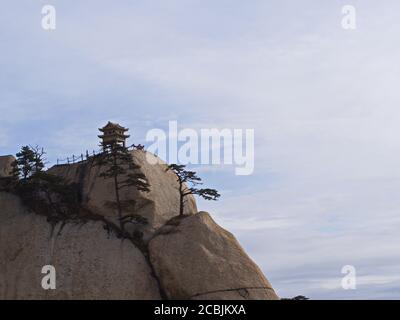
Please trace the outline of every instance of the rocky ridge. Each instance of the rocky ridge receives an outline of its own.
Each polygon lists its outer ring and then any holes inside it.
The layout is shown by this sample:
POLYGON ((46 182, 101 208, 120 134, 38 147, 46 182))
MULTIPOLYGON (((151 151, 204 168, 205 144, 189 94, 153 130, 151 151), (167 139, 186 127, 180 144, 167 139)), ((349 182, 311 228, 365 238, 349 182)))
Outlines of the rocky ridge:
MULTIPOLYGON (((132 189, 125 190, 124 198, 134 197, 138 204, 138 213, 148 220, 148 225, 142 228, 146 242, 146 251, 138 247, 128 239, 122 239, 108 230, 102 220, 51 226, 44 216, 37 215, 24 206, 18 196, 0 191, 0 299, 279 299, 271 285, 258 267, 245 252, 233 235, 216 224, 208 213, 197 211, 195 199, 191 197, 185 209, 185 217, 175 217, 179 211, 177 182, 173 173, 166 171, 166 163, 150 164, 145 160, 149 155, 143 150, 132 151, 132 157, 149 180, 151 191, 145 194, 132 189), (52 264, 57 272, 57 290, 42 290, 42 266, 52 264)), ((47 171, 78 184, 82 195, 82 203, 93 212, 111 223, 115 222, 115 213, 104 206, 105 201, 112 199, 112 183, 98 176, 104 168, 96 166, 89 160, 81 163, 53 167, 47 171)), ((6 176, 13 158, 0 157, 0 173, 6 176)))

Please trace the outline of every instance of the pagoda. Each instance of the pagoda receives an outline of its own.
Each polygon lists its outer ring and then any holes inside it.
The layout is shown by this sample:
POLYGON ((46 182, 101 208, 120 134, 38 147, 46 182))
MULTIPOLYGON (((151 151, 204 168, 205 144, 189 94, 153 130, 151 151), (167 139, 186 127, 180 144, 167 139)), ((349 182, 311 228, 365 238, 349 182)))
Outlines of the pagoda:
POLYGON ((102 144, 103 150, 105 150, 109 147, 111 147, 116 146, 116 145, 125 147, 126 145, 126 139, 130 137, 131 136, 124 134, 130 129, 126 128, 125 128, 120 125, 116 123, 108 122, 103 128, 99 128, 99 131, 103 133, 102 134, 97 136, 102 140, 101 146, 102 144))

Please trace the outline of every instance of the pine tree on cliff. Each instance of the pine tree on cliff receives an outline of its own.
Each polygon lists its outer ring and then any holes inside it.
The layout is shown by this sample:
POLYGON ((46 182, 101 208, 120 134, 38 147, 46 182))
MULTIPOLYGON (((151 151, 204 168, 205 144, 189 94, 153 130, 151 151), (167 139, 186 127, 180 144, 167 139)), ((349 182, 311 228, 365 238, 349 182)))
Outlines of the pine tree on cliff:
POLYGON ((22 146, 21 151, 16 154, 16 159, 12 165, 11 180, 7 187, 7 191, 17 194, 21 199, 23 203, 33 211, 46 216, 48 221, 52 223, 63 221, 79 214, 80 207, 78 190, 74 184, 70 184, 62 178, 48 173, 43 170, 45 166, 44 157, 45 153, 43 148, 38 147, 22 146))
POLYGON ((43 171, 44 167, 44 157, 45 153, 44 150, 38 147, 22 146, 21 151, 16 154, 16 160, 12 164, 12 170, 11 174, 17 180, 21 178, 25 181, 32 176, 43 171))
POLYGON ((45 161, 44 156, 46 153, 44 150, 44 148, 42 148, 37 145, 34 147, 30 147, 33 152, 33 174, 40 173, 42 172, 45 166, 45 161))
POLYGON ((16 159, 12 164, 12 172, 11 172, 15 178, 26 180, 32 173, 33 169, 34 156, 33 152, 30 148, 29 146, 24 146, 20 149, 22 150, 16 154, 16 159))
POLYGON ((115 201, 107 204, 111 207, 115 207, 118 213, 118 217, 120 224, 121 231, 125 232, 125 224, 129 222, 146 223, 145 219, 133 213, 123 216, 124 209, 135 206, 135 200, 122 200, 120 191, 125 188, 134 187, 139 191, 146 192, 150 191, 150 186, 145 175, 143 173, 139 172, 140 166, 134 163, 132 156, 127 148, 118 144, 114 144, 110 145, 104 146, 104 152, 98 156, 98 165, 102 165, 106 166, 106 170, 99 175, 105 179, 112 179, 114 183, 115 201))
POLYGON ((179 214, 181 217, 184 213, 184 205, 186 201, 186 197, 189 195, 197 195, 201 197, 206 200, 217 200, 220 196, 217 190, 208 188, 196 188, 196 186, 202 184, 201 179, 196 174, 196 172, 192 171, 185 170, 185 165, 170 164, 166 170, 166 171, 171 170, 176 174, 177 180, 179 184, 179 191, 180 195, 179 204, 179 214), (186 186, 189 184, 191 187, 186 186))

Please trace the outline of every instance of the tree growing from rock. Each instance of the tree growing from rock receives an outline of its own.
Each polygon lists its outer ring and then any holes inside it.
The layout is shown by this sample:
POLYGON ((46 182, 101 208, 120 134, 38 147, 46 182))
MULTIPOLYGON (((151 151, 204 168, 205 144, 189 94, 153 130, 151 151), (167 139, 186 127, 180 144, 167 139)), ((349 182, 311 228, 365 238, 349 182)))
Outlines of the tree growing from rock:
POLYGON ((133 212, 136 204, 134 200, 121 200, 121 190, 130 187, 134 187, 139 191, 146 192, 150 192, 150 186, 145 175, 143 173, 139 172, 140 166, 134 163, 132 156, 127 148, 118 144, 104 147, 104 152, 98 156, 98 165, 102 165, 106 166, 106 170, 99 175, 105 179, 113 179, 114 185, 115 201, 107 203, 108 206, 117 210, 121 231, 125 232, 125 224, 130 223, 138 223, 143 224, 147 223, 146 219, 138 215, 133 212), (123 215, 123 210, 130 210, 130 214, 123 215))
POLYGON ((38 173, 42 172, 45 166, 44 161, 44 157, 45 153, 43 149, 38 146, 34 147, 27 146, 23 146, 20 151, 16 155, 16 159, 12 165, 12 170, 11 174, 16 180, 21 179, 24 181, 38 173))
POLYGON ((45 167, 46 162, 44 157, 46 153, 44 150, 44 148, 42 148, 37 145, 34 147, 30 147, 33 152, 33 174, 43 172, 43 170, 45 167))
POLYGON ((197 188, 198 185, 202 185, 201 178, 197 176, 196 172, 185 170, 186 166, 184 165, 170 164, 166 170, 166 171, 170 170, 174 172, 177 178, 179 185, 179 192, 180 196, 179 201, 179 216, 184 216, 184 205, 186 201, 186 197, 190 195, 196 195, 201 197, 206 200, 211 200, 216 201, 220 196, 217 190, 208 188, 197 188))
POLYGON ((20 151, 16 155, 16 159, 12 165, 12 175, 11 180, 7 187, 6 191, 12 192, 20 196, 23 203, 33 211, 47 216, 48 221, 55 222, 68 219, 79 214, 80 210, 79 194, 77 186, 68 183, 62 178, 48 173, 43 170, 45 166, 44 157, 45 153, 43 148, 37 147, 23 146, 20 151))

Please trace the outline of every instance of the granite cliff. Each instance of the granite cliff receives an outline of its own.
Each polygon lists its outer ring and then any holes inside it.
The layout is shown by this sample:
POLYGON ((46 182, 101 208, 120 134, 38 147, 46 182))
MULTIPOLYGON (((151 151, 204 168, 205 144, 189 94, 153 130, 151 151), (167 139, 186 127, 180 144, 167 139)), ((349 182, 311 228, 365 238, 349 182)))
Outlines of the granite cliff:
MULTIPOLYGON (((144 193, 128 187, 122 194, 123 199, 134 198, 137 204, 137 213, 149 222, 143 226, 137 226, 143 234, 144 248, 127 239, 123 239, 114 232, 110 232, 109 227, 116 223, 116 214, 104 204, 113 197, 112 183, 100 177, 103 167, 94 165, 91 159, 80 163, 51 167, 48 172, 78 186, 82 204, 87 210, 93 213, 93 217, 82 221, 53 224, 43 215, 38 214, 24 205, 19 196, 4 191, 0 192, 0 299, 279 299, 271 285, 258 267, 245 252, 233 235, 216 224, 208 213, 197 211, 195 199, 191 196, 185 206, 185 215, 179 218, 178 185, 174 173, 166 170, 166 163, 149 164, 145 158, 154 156, 142 150, 136 150, 131 153, 135 163, 140 165, 151 186, 150 192, 144 193), (53 265, 57 273, 57 290, 44 290, 41 286, 42 277, 41 270, 44 265, 53 265)), ((8 176, 13 157, 0 157, 0 180, 8 176)))

